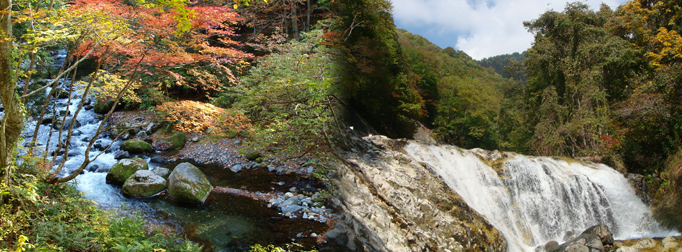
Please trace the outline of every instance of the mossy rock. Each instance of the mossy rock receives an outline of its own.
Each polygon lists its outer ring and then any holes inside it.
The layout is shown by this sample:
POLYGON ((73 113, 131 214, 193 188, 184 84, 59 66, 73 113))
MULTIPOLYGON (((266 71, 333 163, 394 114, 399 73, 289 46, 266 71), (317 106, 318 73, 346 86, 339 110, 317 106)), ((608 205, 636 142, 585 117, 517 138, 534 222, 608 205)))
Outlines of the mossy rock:
POLYGON ((181 132, 177 132, 175 133, 169 137, 157 140, 154 144, 154 147, 159 150, 165 151, 166 150, 174 150, 183 148, 187 140, 187 138, 185 134, 181 132))
POLYGON ((114 102, 113 100, 109 100, 101 101, 98 99, 95 104, 94 107, 94 112, 100 114, 105 114, 114 106, 114 102))
POLYGON ((132 154, 137 154, 153 152, 153 148, 152 148, 151 144, 148 143, 140 139, 132 139, 126 141, 122 143, 120 148, 123 150, 128 152, 132 154))
POLYGON ((203 204, 213 187, 199 168, 189 163, 179 163, 168 178, 168 189, 172 198, 179 202, 193 204, 203 204))
POLYGON ((69 92, 65 90, 62 88, 56 88, 54 91, 54 96, 58 98, 59 99, 64 99, 69 98, 69 92))
POLYGON ((262 158, 262 154, 259 152, 251 152, 249 153, 248 153, 244 156, 250 161, 260 161, 262 158))
POLYGON ((133 158, 129 159, 123 159, 116 163, 108 172, 106 179, 106 183, 111 184, 120 185, 124 184, 126 180, 138 170, 148 170, 149 168, 147 163, 144 159, 138 158, 133 158))
POLYGON ((166 180, 162 177, 149 170, 138 170, 131 176, 126 180, 122 187, 122 193, 127 196, 132 197, 150 197, 155 195, 166 189, 166 180))

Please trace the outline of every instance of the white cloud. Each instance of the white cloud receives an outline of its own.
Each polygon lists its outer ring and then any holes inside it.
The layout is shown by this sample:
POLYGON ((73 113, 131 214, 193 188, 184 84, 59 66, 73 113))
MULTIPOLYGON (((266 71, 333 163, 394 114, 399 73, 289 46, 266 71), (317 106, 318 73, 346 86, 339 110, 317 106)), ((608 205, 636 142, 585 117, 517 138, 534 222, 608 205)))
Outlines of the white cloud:
MULTIPOLYGON (((523 26, 523 22, 538 18, 541 14, 549 10, 563 11, 568 1, 556 0, 392 0, 394 8, 393 15, 398 27, 423 36, 442 47, 452 46, 465 52, 475 59, 480 59, 501 54, 526 51, 530 47, 533 37, 523 26)), ((592 8, 597 11, 602 2, 614 9, 620 4, 624 4, 627 0, 582 0, 592 8)))

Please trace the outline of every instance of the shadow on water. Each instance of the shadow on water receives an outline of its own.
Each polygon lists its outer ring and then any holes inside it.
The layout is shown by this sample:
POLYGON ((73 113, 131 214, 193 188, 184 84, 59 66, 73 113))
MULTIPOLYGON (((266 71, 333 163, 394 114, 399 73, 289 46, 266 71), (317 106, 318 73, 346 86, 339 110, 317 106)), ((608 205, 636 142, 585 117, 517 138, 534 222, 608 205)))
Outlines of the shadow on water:
POLYGON ((149 205, 152 210, 149 216, 158 221, 160 225, 171 226, 187 238, 204 246, 206 251, 244 251, 249 249, 251 245, 259 243, 263 245, 272 244, 282 245, 295 242, 302 245, 309 250, 317 245, 317 238, 312 237, 312 233, 320 234, 327 229, 327 225, 312 221, 300 219, 290 219, 279 215, 276 210, 268 208, 265 202, 257 201, 246 197, 223 194, 212 193, 205 204, 200 206, 177 205, 166 197, 162 199, 149 199, 149 205))
MULTIPOLYGON (((290 219, 279 214, 276 209, 267 208, 268 202, 255 200, 247 197, 218 193, 211 193, 204 205, 182 205, 175 202, 166 194, 159 197, 139 200, 148 204, 149 208, 143 212, 148 222, 168 229, 204 246, 204 251, 248 251, 250 247, 255 244, 265 245, 270 244, 281 246, 292 243, 303 245, 303 249, 310 249, 323 247, 327 250, 337 250, 328 244, 319 244, 317 235, 321 236, 329 228, 327 224, 300 218, 290 219)), ((283 192, 287 191, 292 187, 300 188, 300 191, 316 191, 323 186, 322 183, 295 175, 278 175, 263 168, 257 168, 236 173, 218 166, 204 166, 200 168, 207 176, 214 186, 237 188, 250 191, 271 192, 276 191, 283 192)), ((166 164, 171 167, 176 165, 166 164)))

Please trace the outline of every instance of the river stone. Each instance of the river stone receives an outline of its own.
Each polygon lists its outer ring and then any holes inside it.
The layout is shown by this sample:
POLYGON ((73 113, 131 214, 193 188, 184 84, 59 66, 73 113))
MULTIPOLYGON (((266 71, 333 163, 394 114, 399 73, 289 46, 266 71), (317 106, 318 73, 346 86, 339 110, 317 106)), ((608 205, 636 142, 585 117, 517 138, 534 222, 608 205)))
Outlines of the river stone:
POLYGON ((112 100, 106 100, 102 101, 99 99, 98 98, 94 106, 94 112, 100 114, 106 114, 111 109, 114 104, 114 101, 112 100))
POLYGON ((115 125, 109 132, 109 134, 111 138, 115 138, 119 136, 119 135, 123 135, 129 133, 130 133, 132 125, 129 122, 125 121, 115 125))
POLYGON ((152 169, 153 173, 166 179, 169 177, 170 171, 169 169, 162 167, 154 167, 156 168, 152 169))
POLYGON ((164 151, 167 150, 174 150, 183 148, 187 140, 186 135, 181 132, 177 132, 172 135, 172 136, 160 139, 156 141, 155 140, 154 147, 158 150, 164 151))
POLYGON ((111 184, 121 185, 132 175, 139 170, 148 170, 148 165, 144 159, 138 158, 133 158, 129 159, 123 159, 116 163, 108 172, 106 178, 106 183, 111 184))
POLYGON ((656 247, 656 243, 654 239, 648 238, 644 238, 640 240, 634 245, 632 247, 636 249, 648 249, 656 247))
POLYGON ((54 92, 54 96, 58 98, 59 99, 64 99, 69 98, 69 92, 65 90, 62 88, 55 88, 54 92))
POLYGON ((608 226, 601 224, 603 225, 596 225, 585 230, 582 234, 592 234, 597 235, 600 239, 603 245, 613 245, 614 240, 613 239, 613 235, 610 231, 608 227, 608 226))
POLYGON ((169 178, 169 192, 172 197, 179 202, 195 204, 200 204, 204 202, 212 189, 212 186, 204 174, 194 165, 185 162, 177 165, 170 175, 169 178))
POLYGON ((555 252, 604 252, 604 248, 600 238, 598 235, 586 233, 584 233, 579 236, 561 245, 552 251, 555 252))
POLYGON ((664 248, 663 250, 666 251, 670 251, 673 249, 678 247, 679 245, 679 244, 674 237, 669 237, 671 236, 667 237, 662 240, 662 244, 664 248))
POLYGON ((551 251, 555 249, 559 246, 559 243, 556 241, 548 241, 544 246, 544 251, 551 251))
POLYGON ((123 150, 126 151, 132 154, 137 154, 153 152, 153 150, 152 146, 148 143, 140 139, 132 139, 126 141, 122 143, 120 147, 122 151, 123 150))
POLYGON ((166 189, 166 180, 162 177, 149 170, 138 170, 126 180, 122 187, 122 193, 127 196, 134 197, 149 197, 153 196, 166 189))
POLYGON ((74 121, 74 128, 78 128, 81 127, 81 123, 77 120, 73 120, 73 118, 74 117, 67 117, 63 122, 62 119, 64 117, 54 117, 52 121, 52 125, 53 129, 58 130, 61 128, 68 130, 72 122, 73 121, 74 121))
POLYGON ((639 250, 631 247, 618 247, 620 248, 616 249, 616 252, 636 252, 639 250))

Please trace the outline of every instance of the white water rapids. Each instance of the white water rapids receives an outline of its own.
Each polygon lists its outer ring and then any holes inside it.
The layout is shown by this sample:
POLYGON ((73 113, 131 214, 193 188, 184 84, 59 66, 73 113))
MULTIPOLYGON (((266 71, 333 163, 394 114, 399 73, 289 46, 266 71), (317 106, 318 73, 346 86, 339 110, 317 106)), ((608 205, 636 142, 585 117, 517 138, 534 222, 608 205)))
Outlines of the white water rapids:
POLYGON ((509 251, 531 251, 549 241, 564 242, 567 231, 577 235, 593 225, 606 224, 613 233, 615 239, 626 239, 646 237, 659 237, 679 234, 663 228, 653 219, 651 211, 636 195, 624 176, 606 165, 589 163, 545 157, 532 157, 511 153, 503 153, 508 157, 500 160, 499 174, 476 153, 486 153, 481 150, 466 150, 451 146, 424 145, 412 142, 405 147, 405 151, 415 159, 440 175, 449 187, 459 194, 471 207, 481 214, 506 237, 509 245, 509 251))

